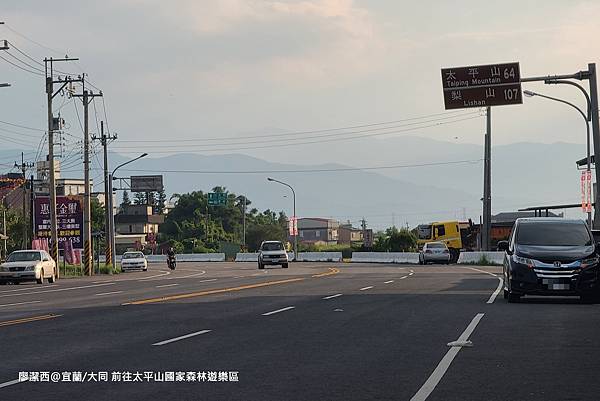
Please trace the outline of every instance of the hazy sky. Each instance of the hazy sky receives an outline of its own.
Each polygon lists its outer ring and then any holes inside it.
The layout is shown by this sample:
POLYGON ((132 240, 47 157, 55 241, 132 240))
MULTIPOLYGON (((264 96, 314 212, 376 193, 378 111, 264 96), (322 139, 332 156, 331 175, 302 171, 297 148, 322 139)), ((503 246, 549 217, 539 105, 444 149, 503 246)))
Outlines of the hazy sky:
MULTIPOLYGON (((138 153, 142 144, 126 140, 165 140, 169 143, 154 142, 148 152, 157 157, 173 152, 206 150, 201 147, 220 142, 179 142, 175 139, 199 139, 256 135, 331 128, 399 120, 444 112, 440 73, 441 67, 520 61, 522 76, 571 73, 588 67, 586 63, 600 61, 600 1, 388 1, 315 0, 295 1, 225 0, 160 0, 52 1, 4 0, 0 19, 8 24, 0 27, 0 35, 37 60, 66 54, 82 61, 61 67, 62 71, 87 71, 92 82, 104 91, 110 127, 121 136, 112 148, 120 152, 138 153)), ((524 141, 585 143, 584 126, 576 112, 565 106, 538 98, 526 99, 523 105, 494 108, 494 143, 503 144, 524 141)), ((20 71, 0 59, 0 82, 10 82, 13 87, 0 89, 0 120, 43 128, 46 116, 43 77, 20 71)), ((353 165, 358 164, 344 155, 353 145, 352 141, 333 141, 325 143, 266 149, 243 149, 238 151, 274 161, 290 160, 296 163, 337 162, 353 165)), ((409 134, 438 139, 479 144, 483 142, 484 119, 477 119, 422 129, 409 134)), ((532 84, 525 87, 583 104, 581 95, 574 89, 532 84)), ((81 135, 73 105, 67 99, 56 97, 73 135, 81 135)), ((360 165, 378 164, 375 156, 361 161, 360 165)), ((38 66, 13 50, 11 54, 38 66)), ((373 138, 385 147, 385 137, 373 138)), ((101 119, 103 114, 98 101, 96 110, 101 119)), ((32 132, 28 142, 38 143, 32 132)), ((0 146, 11 146, 0 138, 0 146)), ((266 139, 252 140, 264 144, 266 139)))

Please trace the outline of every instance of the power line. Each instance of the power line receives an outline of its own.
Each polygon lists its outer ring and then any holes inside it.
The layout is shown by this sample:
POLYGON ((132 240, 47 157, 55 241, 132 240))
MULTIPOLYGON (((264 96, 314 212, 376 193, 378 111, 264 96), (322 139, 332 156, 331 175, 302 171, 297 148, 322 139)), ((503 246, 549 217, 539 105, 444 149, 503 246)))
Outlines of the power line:
POLYGON ((14 66, 15 67, 32 74, 40 76, 45 76, 43 75, 45 74, 34 71, 32 71, 28 69, 18 65, 12 62, 1 55, 0 54, 0 59, 1 59, 14 66))
POLYGON ((46 130, 44 129, 35 128, 17 124, 4 121, 1 121, 0 119, 0 124, 10 125, 11 126, 29 130, 42 132, 46 132, 46 130))
POLYGON ((455 115, 456 118, 459 116, 455 114, 465 115, 480 114, 480 111, 472 111, 466 112, 463 110, 457 110, 453 111, 433 114, 391 121, 348 126, 335 128, 321 129, 317 130, 299 131, 276 134, 265 134, 239 137, 239 136, 205 138, 193 139, 179 139, 157 140, 122 140, 119 142, 163 142, 167 141, 170 142, 174 141, 181 142, 213 141, 220 140, 240 140, 262 138, 281 137, 298 135, 322 133, 360 128, 364 128, 395 124, 410 121, 421 120, 444 115, 455 115))
MULTIPOLYGON (((479 112, 470 112, 462 114, 448 117, 443 117, 416 122, 390 126, 353 131, 330 133, 326 133, 322 135, 312 135, 295 138, 269 139, 268 141, 263 140, 259 141, 253 141, 230 143, 221 143, 205 145, 197 145, 203 147, 226 146, 252 144, 256 144, 293 141, 304 141, 308 139, 312 139, 332 137, 340 137, 349 135, 373 132, 379 132, 383 135, 385 130, 389 130, 411 126, 424 124, 432 122, 444 121, 458 118, 464 116, 471 116, 475 114, 479 117, 479 112)), ((163 148, 165 145, 145 145, 144 148, 163 148)), ((195 145, 171 145, 169 148, 183 147, 188 148, 195 145)), ((139 144, 138 146, 122 146, 119 148, 139 148, 139 144)), ((173 139, 168 139, 163 141, 173 142, 173 139)), ((202 139, 197 139, 194 141, 202 141, 202 139)), ((241 140, 246 138, 237 138, 241 140)))
POLYGON ((4 53, 8 55, 19 62, 32 69, 41 73, 45 73, 43 72, 45 71, 36 66, 30 64, 22 60, 16 56, 9 52, 11 51, 7 50, 4 53))
MULTIPOLYGON (((311 144, 318 144, 337 141, 343 141, 363 138, 412 132, 437 126, 455 123, 480 118, 482 117, 478 115, 476 116, 445 122, 439 122, 432 124, 402 130, 398 130, 387 132, 381 132, 372 134, 358 135, 352 137, 340 138, 333 138, 321 140, 309 141, 293 143, 247 147, 243 147, 204 149, 199 149, 195 146, 193 150, 188 146, 185 151, 171 150, 153 151, 153 153, 164 153, 168 154, 177 153, 188 153, 194 151, 210 152, 227 151, 234 151, 258 149, 275 148, 311 144)), ((135 149, 145 149, 143 145, 135 146, 135 149)), ((170 149, 174 147, 164 145, 162 148, 166 148, 170 149)), ((115 149, 119 150, 126 149, 125 147, 118 147, 115 149)), ((124 153, 133 153, 130 151, 124 151, 124 153)))
POLYGON ((15 34, 28 41, 40 47, 53 52, 60 55, 64 55, 65 53, 66 52, 61 52, 52 48, 46 46, 38 42, 37 42, 12 28, 12 27, 5 23, 4 26, 6 28, 15 34))
POLYGON ((227 171, 188 170, 158 170, 136 169, 123 169, 123 171, 136 172, 161 173, 175 173, 198 174, 262 174, 285 173, 314 173, 337 172, 364 171, 374 170, 393 169, 439 166, 446 165, 469 164, 475 164, 480 162, 484 159, 473 159, 471 160, 466 160, 439 162, 417 164, 397 165, 380 166, 372 167, 349 167, 341 168, 319 169, 285 170, 249 170, 227 171))

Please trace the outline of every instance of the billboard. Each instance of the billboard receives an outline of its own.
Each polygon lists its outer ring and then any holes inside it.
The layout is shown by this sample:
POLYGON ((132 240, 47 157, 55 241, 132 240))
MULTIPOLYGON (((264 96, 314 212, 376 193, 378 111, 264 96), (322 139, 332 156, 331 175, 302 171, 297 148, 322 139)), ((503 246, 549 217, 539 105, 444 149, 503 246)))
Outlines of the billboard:
POLYGON ((131 184, 131 192, 156 192, 164 190, 163 183, 163 175, 149 175, 147 176, 130 176, 131 184))
MULTIPOLYGON (((57 204, 56 213, 57 219, 59 248, 64 250, 64 241, 71 240, 74 249, 83 249, 83 200, 81 196, 57 196, 57 204)), ((34 203, 34 233, 37 239, 51 238, 50 213, 50 202, 49 197, 36 197, 34 203)))

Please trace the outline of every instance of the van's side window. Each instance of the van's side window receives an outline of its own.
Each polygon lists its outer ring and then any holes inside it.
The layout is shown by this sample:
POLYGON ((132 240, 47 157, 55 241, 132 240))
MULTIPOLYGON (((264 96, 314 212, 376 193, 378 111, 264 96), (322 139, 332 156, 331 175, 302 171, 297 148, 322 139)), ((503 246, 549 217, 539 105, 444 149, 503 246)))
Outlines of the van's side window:
POLYGON ((444 236, 445 234, 445 227, 442 225, 438 225, 440 226, 436 226, 437 230, 437 235, 440 236, 444 236))

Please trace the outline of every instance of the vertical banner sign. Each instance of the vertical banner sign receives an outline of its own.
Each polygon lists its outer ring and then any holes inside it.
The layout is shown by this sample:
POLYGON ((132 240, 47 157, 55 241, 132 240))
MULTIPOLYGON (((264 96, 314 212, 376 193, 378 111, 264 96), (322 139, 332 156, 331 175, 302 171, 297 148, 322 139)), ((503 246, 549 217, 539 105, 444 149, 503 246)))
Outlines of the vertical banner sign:
MULTIPOLYGON (((82 197, 78 196, 57 196, 57 223, 59 248, 63 250, 65 241, 71 241, 73 249, 79 249, 83 248, 83 218, 82 197)), ((36 197, 34 207, 34 231, 37 238, 42 239, 51 237, 50 216, 50 202, 48 197, 36 197)))
POLYGON ((288 225, 289 235, 292 236, 297 236, 298 234, 298 222, 297 217, 293 216, 288 220, 288 225))
POLYGON ((592 177, 591 170, 585 170, 587 171, 582 171, 581 176, 581 190, 582 212, 587 213, 592 211, 591 191, 592 189, 592 177))
POLYGON ((591 212, 592 210, 592 193, 591 195, 592 187, 592 175, 591 170, 587 170, 586 173, 586 199, 587 203, 586 212, 591 212))

